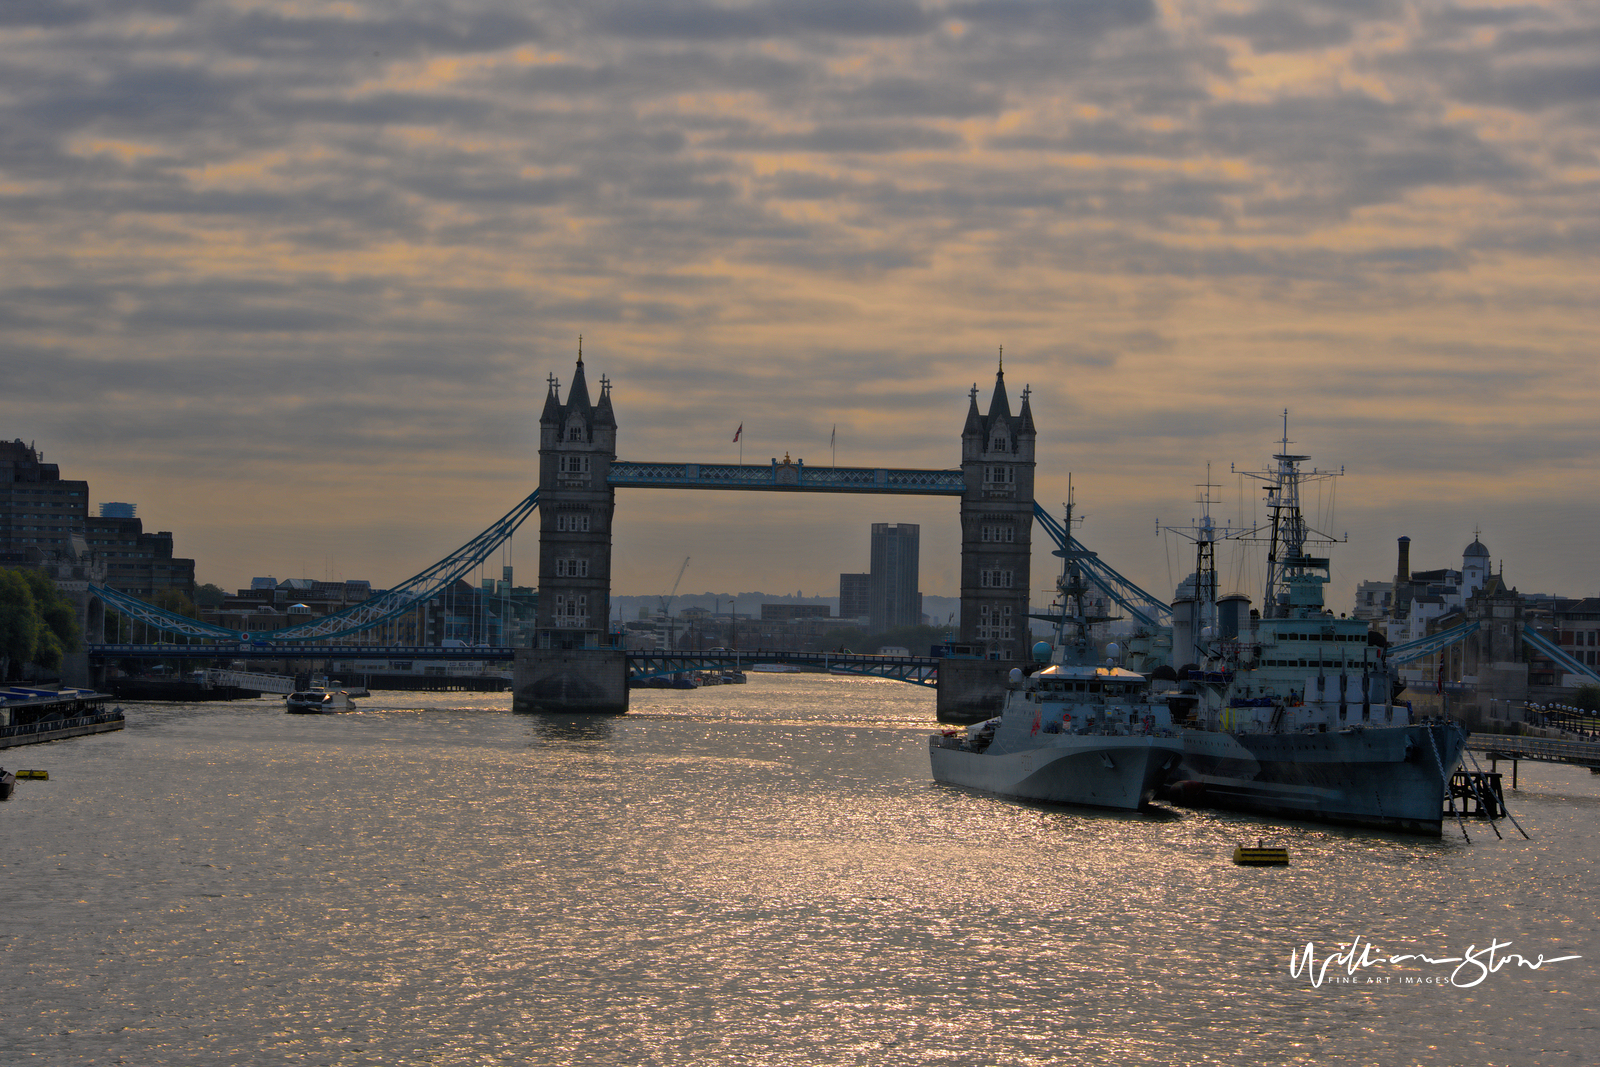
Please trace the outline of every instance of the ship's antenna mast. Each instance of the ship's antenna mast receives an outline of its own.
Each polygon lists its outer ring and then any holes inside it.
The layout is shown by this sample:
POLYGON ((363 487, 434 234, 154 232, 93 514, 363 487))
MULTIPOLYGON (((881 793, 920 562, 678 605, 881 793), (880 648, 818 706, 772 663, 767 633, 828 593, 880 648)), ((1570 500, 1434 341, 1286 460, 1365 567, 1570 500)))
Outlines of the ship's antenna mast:
POLYGON ((1195 585, 1192 612, 1192 631, 1197 647, 1204 626, 1214 622, 1218 587, 1215 559, 1215 546, 1218 540, 1226 540, 1241 536, 1248 531, 1237 531, 1228 526, 1219 530, 1211 514, 1211 506, 1218 502, 1213 498, 1212 491, 1221 487, 1211 482, 1211 466, 1208 461, 1206 468, 1206 481, 1197 486, 1196 502, 1201 506, 1201 517, 1188 527, 1168 526, 1159 528, 1188 540, 1196 546, 1195 585))
MULTIPOLYGON (((1280 452, 1273 456, 1277 469, 1269 472, 1233 471, 1264 482, 1270 518, 1268 563, 1262 608, 1262 618, 1286 618, 1289 613, 1288 595, 1289 583, 1309 570, 1327 570, 1328 559, 1308 556, 1304 552, 1307 542, 1336 543, 1343 540, 1308 528, 1300 504, 1300 485, 1303 480, 1338 477, 1344 474, 1342 466, 1339 471, 1313 469, 1302 472, 1299 464, 1309 461, 1310 456, 1290 454, 1287 421, 1288 411, 1283 412, 1283 434, 1280 452)), ((1243 532, 1240 536, 1250 537, 1268 529, 1264 526, 1243 532)))
POLYGON ((1090 623, 1106 620, 1102 616, 1090 617, 1085 599, 1089 587, 1082 571, 1081 560, 1092 553, 1076 548, 1071 535, 1073 526, 1074 496, 1069 473, 1068 486, 1068 497, 1065 507, 1065 529, 1068 535, 1063 547, 1054 553, 1063 558, 1062 572, 1057 581, 1058 607, 1052 617, 1057 626, 1057 647, 1064 651, 1067 647, 1067 626, 1070 619, 1074 627, 1072 650, 1074 657, 1080 662, 1084 662, 1090 647, 1090 623))

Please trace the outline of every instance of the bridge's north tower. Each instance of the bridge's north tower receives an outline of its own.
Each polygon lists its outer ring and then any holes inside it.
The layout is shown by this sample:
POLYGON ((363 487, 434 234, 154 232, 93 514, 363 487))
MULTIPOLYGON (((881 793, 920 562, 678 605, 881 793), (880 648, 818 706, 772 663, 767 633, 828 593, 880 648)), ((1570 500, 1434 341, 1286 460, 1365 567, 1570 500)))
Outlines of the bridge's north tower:
POLYGON ((1030 544, 1033 522, 1036 431, 1026 388, 1022 395, 1020 412, 1011 414, 1001 364, 987 414, 979 413, 977 385, 971 389, 968 414, 962 435, 962 467, 967 487, 962 497, 961 643, 981 648, 986 658, 1008 661, 1026 658, 1029 645, 1030 544))
POLYGON ((616 460, 617 427, 611 404, 609 381, 602 376, 599 402, 590 403, 581 350, 565 404, 561 402, 558 381, 552 376, 540 423, 540 552, 535 646, 540 649, 571 650, 607 647, 612 533, 615 491, 608 481, 611 464, 616 460))

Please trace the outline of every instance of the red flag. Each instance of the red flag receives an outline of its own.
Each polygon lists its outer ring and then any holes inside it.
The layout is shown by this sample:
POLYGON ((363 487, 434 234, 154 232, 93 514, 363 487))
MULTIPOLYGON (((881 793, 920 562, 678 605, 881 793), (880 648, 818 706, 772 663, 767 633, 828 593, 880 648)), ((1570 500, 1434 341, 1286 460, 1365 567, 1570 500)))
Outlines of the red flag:
POLYGON ((742 434, 742 422, 741 422, 733 437, 732 441, 736 443, 739 441, 742 434))

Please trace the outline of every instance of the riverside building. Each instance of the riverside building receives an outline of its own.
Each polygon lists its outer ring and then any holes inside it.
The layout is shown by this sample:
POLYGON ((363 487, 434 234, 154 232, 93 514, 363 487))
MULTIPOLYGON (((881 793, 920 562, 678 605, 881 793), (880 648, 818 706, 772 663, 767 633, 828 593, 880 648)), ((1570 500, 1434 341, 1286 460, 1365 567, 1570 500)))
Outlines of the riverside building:
POLYGON ((172 532, 145 533, 141 520, 132 516, 133 505, 119 505, 108 514, 88 515, 89 486, 85 480, 62 479, 58 465, 44 462, 42 452, 20 440, 0 441, 0 566, 44 568, 55 578, 95 582, 136 596, 150 597, 170 588, 194 598, 194 560, 175 557, 172 532))

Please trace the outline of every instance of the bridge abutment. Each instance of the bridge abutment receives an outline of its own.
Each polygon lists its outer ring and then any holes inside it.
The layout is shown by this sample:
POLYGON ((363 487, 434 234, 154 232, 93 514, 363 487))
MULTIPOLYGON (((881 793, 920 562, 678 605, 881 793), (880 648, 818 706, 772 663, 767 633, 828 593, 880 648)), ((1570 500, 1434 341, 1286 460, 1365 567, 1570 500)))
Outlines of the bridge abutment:
POLYGON ((625 652, 617 649, 519 649, 515 656, 513 674, 513 711, 521 713, 596 714, 625 714, 628 709, 627 665, 625 652))

